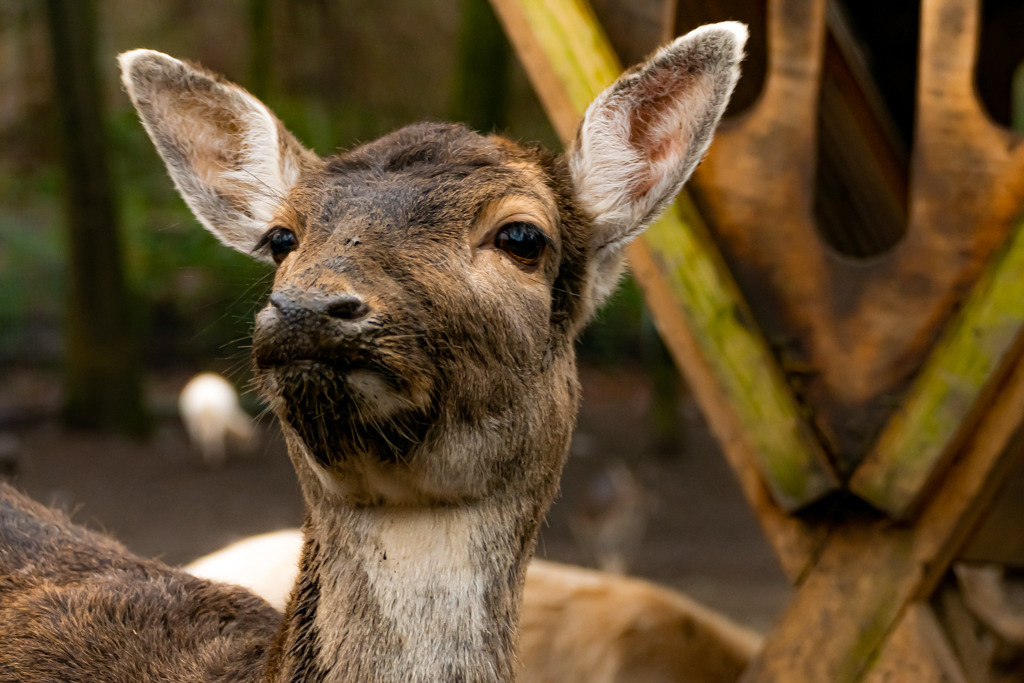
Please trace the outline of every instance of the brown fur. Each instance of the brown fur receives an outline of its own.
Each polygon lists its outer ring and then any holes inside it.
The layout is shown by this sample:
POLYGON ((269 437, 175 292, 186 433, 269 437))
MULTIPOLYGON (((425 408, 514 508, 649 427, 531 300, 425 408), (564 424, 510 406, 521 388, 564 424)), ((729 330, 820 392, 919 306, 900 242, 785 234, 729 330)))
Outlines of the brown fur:
MULTIPOLYGON (((684 69, 687 82, 713 83, 674 98, 653 98, 644 87, 618 87, 610 116, 600 99, 585 119, 582 147, 565 158, 447 124, 414 124, 350 152, 323 161, 300 147, 264 105, 240 88, 168 56, 142 49, 121 56, 125 86, 179 189, 199 219, 225 243, 279 263, 270 300, 255 320, 254 353, 262 393, 281 422, 307 505, 305 543, 298 581, 274 644, 266 636, 275 619, 257 602, 234 609, 214 588, 128 556, 61 522, 53 547, 25 545, 25 559, 0 568, 0 576, 18 575, 0 616, 32 627, 0 631, 24 636, 7 656, 12 666, 46 681, 52 670, 101 681, 113 656, 144 680, 195 658, 203 667, 171 678, 252 677, 265 657, 267 680, 396 681, 506 681, 514 678, 516 634, 524 575, 541 521, 557 490, 578 402, 574 340, 599 299, 612 289, 621 267, 621 246, 676 194, 705 148, 738 74, 744 29, 725 23, 680 39, 639 72, 684 69), (659 137, 655 149, 630 147, 628 121, 639 108, 647 119, 673 121, 663 136, 685 131, 690 145, 667 158, 659 137), (19 574, 50 573, 39 591, 66 577, 109 573, 108 564, 119 567, 110 581, 72 579, 70 594, 44 606, 17 601, 33 590, 19 574), (618 142, 654 177, 650 192, 636 196, 619 167, 592 150, 618 142), (245 640, 255 649, 245 656, 202 624, 256 624, 245 640), (541 251, 517 255, 505 230, 525 224, 541 251), (61 548, 83 548, 94 541, 106 550, 81 566, 61 548)), ((9 524, 43 526, 37 510, 11 495, 9 524)))
POLYGON ((279 619, 275 610, 248 591, 211 584, 153 561, 137 558, 111 539, 73 524, 63 515, 35 503, 4 483, 0 486, 0 681, 97 681, 190 680, 214 681, 255 680, 266 666, 267 652, 279 619))

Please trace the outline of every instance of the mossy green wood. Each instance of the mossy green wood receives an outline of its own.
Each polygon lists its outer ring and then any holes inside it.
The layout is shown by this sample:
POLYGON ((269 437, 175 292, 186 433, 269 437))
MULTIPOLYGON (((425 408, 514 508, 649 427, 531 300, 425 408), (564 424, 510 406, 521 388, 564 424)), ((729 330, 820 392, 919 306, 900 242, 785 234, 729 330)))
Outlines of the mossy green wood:
MULTIPOLYGON (((706 231, 700 216, 685 192, 671 209, 645 233, 644 238, 697 343, 756 454, 758 469, 778 505, 789 511, 804 507, 837 487, 836 479, 819 445, 802 419, 799 409, 763 338, 752 322, 739 293, 706 231)), ((562 138, 569 139, 588 104, 621 73, 621 68, 601 28, 586 3, 575 0, 491 0, 506 23, 525 21, 560 89, 534 81, 562 138), (513 3, 518 13, 505 11, 513 3), (559 112, 559 106, 573 110, 559 112)), ((538 56, 526 54, 520 44, 520 54, 527 65, 538 56)))
POLYGON ((814 437, 810 432, 782 375, 704 228, 700 215, 687 194, 681 194, 665 216, 646 231, 644 239, 701 349, 755 447, 761 472, 777 503, 787 510, 793 510, 816 500, 837 487, 837 482, 814 437))
POLYGON ((1008 364, 1019 352, 1024 313, 1024 226, 1019 224, 1008 242, 973 289, 956 317, 925 363, 904 399, 901 408, 891 419, 872 451, 859 467, 851 481, 851 489, 861 497, 893 517, 902 518, 913 512, 929 486, 945 467, 985 406, 988 394, 996 388, 1008 364))

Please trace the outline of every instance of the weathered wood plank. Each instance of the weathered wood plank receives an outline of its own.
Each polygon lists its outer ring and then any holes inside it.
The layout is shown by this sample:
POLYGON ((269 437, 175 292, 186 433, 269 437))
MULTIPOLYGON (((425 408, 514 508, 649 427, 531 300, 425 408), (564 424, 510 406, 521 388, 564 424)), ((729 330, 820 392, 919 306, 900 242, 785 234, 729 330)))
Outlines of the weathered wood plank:
POLYGON ((864 499, 895 517, 906 517, 922 498, 928 486, 946 465, 959 444, 976 422, 979 411, 984 410, 987 397, 1006 369, 1008 360, 1016 357, 1024 326, 1024 230, 1021 225, 974 288, 958 315, 928 358, 899 410, 894 414, 875 447, 856 472, 849 487, 864 499))
POLYGON ((715 406, 714 410, 705 410, 710 425, 716 436, 749 504, 754 511, 787 576, 795 584, 799 582, 824 540, 826 530, 822 527, 806 525, 788 514, 776 504, 764 478, 754 464, 757 459, 755 448, 737 413, 731 409, 724 387, 700 351, 699 343, 667 279, 660 275, 654 253, 642 239, 631 246, 631 264, 635 277, 644 284, 645 297, 659 330, 677 361, 685 371, 692 390, 703 406, 715 406))
POLYGON ((876 663, 863 679, 863 683, 902 683, 913 682, 946 683, 969 683, 966 675, 932 610, 926 604, 914 603, 909 606, 882 650, 876 663))
MULTIPOLYGON (((837 485, 819 445, 805 425, 799 409, 766 344, 747 315, 743 303, 691 203, 684 201, 648 231, 642 244, 655 256, 647 261, 653 266, 636 273, 645 290, 669 291, 677 300, 678 313, 695 341, 691 349, 668 340, 685 372, 706 375, 692 383, 708 418, 725 445, 736 439, 722 430, 740 428, 751 447, 744 464, 758 469, 776 502, 786 510, 794 510, 821 497, 837 485), (713 383, 718 389, 715 396, 705 387, 713 383), (696 350, 698 358, 682 355, 696 350)), ((600 28, 585 4, 574 0, 492 0, 560 136, 569 141, 587 104, 622 71, 600 28)), ((659 305, 662 319, 669 305, 659 305)))
POLYGON ((929 498, 913 527, 882 520, 872 523, 855 520, 833 530, 824 550, 765 644, 762 651, 745 676, 743 681, 804 683, 856 681, 867 671, 909 601, 927 599, 991 504, 994 493, 1024 456, 1024 364, 1019 357, 971 436, 929 498))
MULTIPOLYGON (((816 499, 836 486, 836 481, 795 405, 788 386, 744 306, 742 299, 703 228, 702 220, 688 196, 681 195, 669 215, 649 228, 640 247, 650 254, 640 257, 636 248, 630 254, 632 262, 645 257, 654 269, 633 270, 646 293, 654 288, 649 283, 656 277, 661 278, 695 339, 697 353, 703 355, 709 368, 721 386, 728 405, 716 406, 717 411, 731 410, 736 416, 736 423, 747 433, 755 448, 754 464, 763 476, 775 499, 785 509, 792 510, 816 499)), ((655 322, 673 313, 662 303, 655 322)), ((681 363, 686 363, 687 355, 677 354, 681 363)), ((671 336, 666 335, 670 348, 674 347, 671 336)))
POLYGON ((598 93, 617 78, 621 68, 606 36, 584 0, 559 0, 552 2, 537 0, 492 0, 492 4, 501 21, 554 128, 563 141, 572 140, 585 109, 598 93))
MULTIPOLYGON (((965 303, 933 351, 876 444, 851 480, 851 490, 894 517, 910 516, 949 461, 965 434, 970 432, 1009 359, 1016 356, 1024 327, 1024 231, 1018 218, 1008 240, 973 287, 965 303)), ((1019 216, 1024 200, 1019 181, 1009 182, 1023 158, 1009 133, 993 130, 976 99, 973 82, 980 0, 931 0, 922 6, 922 45, 918 109, 921 113, 915 151, 915 171, 923 187, 917 200, 919 217, 937 225, 960 205, 982 204, 990 186, 996 190, 988 204, 1010 206, 1019 216), (1006 182, 985 177, 995 170, 1002 170, 1006 182)), ((974 218, 966 208, 959 214, 963 222, 974 218)))

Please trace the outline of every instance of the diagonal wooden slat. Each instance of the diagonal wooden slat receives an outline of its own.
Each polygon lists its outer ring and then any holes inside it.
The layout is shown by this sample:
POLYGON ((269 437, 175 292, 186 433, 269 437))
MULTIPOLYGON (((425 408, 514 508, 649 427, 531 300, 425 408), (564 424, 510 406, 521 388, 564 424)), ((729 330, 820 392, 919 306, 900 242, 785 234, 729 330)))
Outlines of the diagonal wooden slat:
POLYGON ((991 268, 975 286, 963 307, 927 360, 900 408, 893 416, 872 452, 859 467, 850 482, 850 488, 861 497, 894 517, 907 517, 919 505, 929 486, 942 471, 964 438, 976 424, 979 415, 1006 369, 1008 360, 1016 357, 1024 337, 1024 228, 1020 226, 991 268))
MULTIPOLYGON (((819 499, 838 485, 819 444, 805 423, 799 408, 768 347, 753 321, 691 202, 686 195, 635 244, 629 255, 660 327, 679 364, 683 367, 712 427, 740 477, 749 500, 764 514, 759 514, 793 577, 805 564, 811 543, 803 526, 780 512, 768 512, 765 489, 783 511, 793 511, 819 499), (759 472, 760 478, 750 478, 749 471, 759 472)), ((585 3, 574 0, 491 0, 552 121, 563 140, 570 140, 588 103, 622 71, 600 27, 585 3)))
MULTIPOLYGON (((646 301, 660 331, 678 364, 685 372, 691 388, 696 395, 749 504, 754 511, 787 576, 794 584, 799 582, 825 539, 826 528, 807 525, 778 506, 758 466, 758 454, 739 413, 733 409, 727 390, 701 349, 701 339, 696 333, 671 279, 662 274, 674 264, 686 264, 686 258, 677 251, 660 252, 648 246, 647 240, 637 240, 630 248, 630 263, 635 277, 643 286, 646 301)), ((670 211, 680 210, 684 203, 680 200, 670 211)))

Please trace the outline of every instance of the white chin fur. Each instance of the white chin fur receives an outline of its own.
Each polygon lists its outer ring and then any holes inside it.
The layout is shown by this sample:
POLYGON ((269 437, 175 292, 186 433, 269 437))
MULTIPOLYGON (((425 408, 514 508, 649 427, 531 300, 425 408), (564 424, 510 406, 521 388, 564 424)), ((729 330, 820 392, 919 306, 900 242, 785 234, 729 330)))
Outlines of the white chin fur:
POLYGON ((356 370, 349 374, 346 378, 349 389, 360 398, 364 411, 371 413, 378 418, 387 418, 410 406, 410 400, 393 390, 377 373, 367 370, 356 370))

